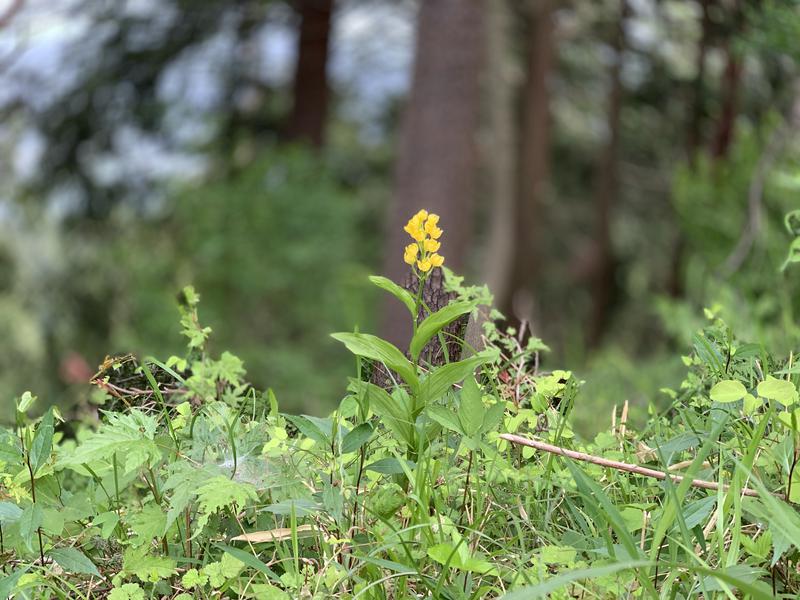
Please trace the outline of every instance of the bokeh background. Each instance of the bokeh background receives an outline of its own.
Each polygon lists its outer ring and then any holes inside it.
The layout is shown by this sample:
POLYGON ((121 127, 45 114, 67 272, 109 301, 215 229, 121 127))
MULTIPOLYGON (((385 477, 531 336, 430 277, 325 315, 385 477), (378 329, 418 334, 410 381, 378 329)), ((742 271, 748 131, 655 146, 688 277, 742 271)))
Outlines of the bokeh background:
POLYGON ((512 325, 524 321, 552 350, 542 357, 543 368, 571 368, 586 381, 576 413, 585 433, 604 426, 611 406, 629 399, 642 412, 682 375, 681 353, 688 353, 707 306, 723 316, 740 336, 784 352, 797 347, 800 300, 797 272, 779 272, 789 242, 782 216, 800 205, 800 69, 800 5, 787 0, 0 0, 0 416, 9 420, 14 397, 28 389, 70 413, 90 398, 86 381, 106 354, 143 353, 165 357, 181 348, 174 294, 189 282, 201 293, 201 319, 213 327, 212 347, 241 355, 256 386, 273 388, 284 410, 323 414, 339 400, 354 362, 327 334, 355 327, 399 340, 398 314, 365 279, 370 272, 402 277, 403 224, 419 207, 440 213, 446 263, 474 283, 487 282, 512 325))

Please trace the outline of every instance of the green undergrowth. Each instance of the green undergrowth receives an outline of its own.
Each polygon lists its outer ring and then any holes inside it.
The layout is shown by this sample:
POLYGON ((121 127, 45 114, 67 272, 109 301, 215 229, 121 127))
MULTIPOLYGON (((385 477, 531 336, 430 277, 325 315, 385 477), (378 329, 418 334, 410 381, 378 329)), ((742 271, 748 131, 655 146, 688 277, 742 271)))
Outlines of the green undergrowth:
POLYGON ((228 352, 212 356, 206 349, 211 331, 198 320, 199 295, 186 287, 179 301, 187 354, 166 359, 111 357, 94 378, 96 403, 66 424, 53 407, 36 419, 37 398, 29 392, 17 399, 13 425, 0 430, 0 598, 189 598, 393 598, 795 598, 800 591, 800 467, 800 410, 798 400, 800 365, 794 356, 772 356, 765 347, 740 340, 713 311, 683 355, 684 381, 661 392, 671 400, 665 411, 654 408, 636 422, 598 412, 570 370, 541 371, 537 354, 544 344, 486 323, 480 348, 467 347, 438 366, 425 363, 425 345, 444 341, 443 327, 489 302, 487 290, 463 287, 458 279, 447 277, 459 298, 434 314, 419 313, 421 300, 382 277, 371 280, 407 306, 414 334, 407 352, 364 332, 334 334, 355 357, 353 378, 343 384, 337 409, 325 418, 281 413, 274 393, 249 386, 243 362, 228 352), (502 439, 508 432, 610 460, 637 464, 684 477, 662 480, 549 454, 502 439), (574 421, 610 423, 592 439, 581 439, 573 430, 574 421), (391 370, 392 385, 379 388, 368 375, 378 362, 391 370), (692 485, 692 479, 710 482, 712 490, 692 485))

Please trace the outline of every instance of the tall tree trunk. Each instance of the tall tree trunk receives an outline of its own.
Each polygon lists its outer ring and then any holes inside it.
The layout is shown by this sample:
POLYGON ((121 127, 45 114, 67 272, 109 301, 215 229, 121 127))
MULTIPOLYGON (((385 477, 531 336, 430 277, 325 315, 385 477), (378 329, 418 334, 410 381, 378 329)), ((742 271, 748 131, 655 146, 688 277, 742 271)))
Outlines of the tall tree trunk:
POLYGON ((511 269, 516 242, 515 235, 516 159, 517 139, 515 123, 515 87, 516 54, 512 46, 513 20, 508 0, 491 0, 487 7, 487 54, 486 119, 485 132, 481 135, 482 145, 482 160, 488 170, 488 199, 490 226, 482 280, 486 282, 499 304, 503 305, 510 294, 511 269))
POLYGON ((592 311, 588 329, 587 342, 590 347, 596 346, 600 342, 608 324, 613 298, 615 270, 615 261, 611 236, 611 218, 614 202, 619 192, 619 139, 620 119, 623 91, 621 76, 622 65, 625 48, 625 21, 628 15, 629 9, 627 0, 621 0, 620 14, 612 43, 614 58, 610 73, 610 84, 608 100, 607 127, 608 139, 597 165, 595 198, 594 203, 595 225, 594 243, 596 255, 591 279, 592 311))
POLYGON ((300 27, 297 46, 297 59, 293 85, 293 105, 288 125, 287 134, 289 139, 307 142, 318 148, 322 146, 324 142, 329 96, 327 69, 333 0, 297 0, 297 10, 300 16, 300 27))
MULTIPOLYGON (((458 270, 464 268, 472 226, 472 201, 478 167, 476 140, 480 100, 480 77, 483 63, 484 5, 483 0, 425 0, 420 7, 412 88, 402 124, 388 229, 384 272, 395 280, 401 280, 408 271, 402 259, 403 247, 409 241, 401 227, 409 217, 420 208, 439 214, 444 232, 441 252, 449 267, 458 270)), ((384 337, 401 345, 408 340, 410 329, 405 309, 391 297, 384 306, 381 330, 384 337)))
POLYGON ((735 122, 738 111, 739 88, 742 75, 743 65, 731 47, 730 39, 726 45, 727 60, 722 82, 722 108, 717 126, 716 134, 712 143, 711 152, 713 158, 718 159, 726 157, 733 138, 735 122))
POLYGON ((540 265, 539 253, 541 228, 541 202, 549 178, 550 132, 550 96, 549 83, 554 57, 554 0, 544 0, 535 4, 531 15, 526 50, 526 69, 521 101, 521 131, 518 144, 517 184, 514 218, 514 236, 516 243, 516 250, 513 256, 509 289, 500 304, 507 317, 532 322, 534 314, 533 288, 540 265))

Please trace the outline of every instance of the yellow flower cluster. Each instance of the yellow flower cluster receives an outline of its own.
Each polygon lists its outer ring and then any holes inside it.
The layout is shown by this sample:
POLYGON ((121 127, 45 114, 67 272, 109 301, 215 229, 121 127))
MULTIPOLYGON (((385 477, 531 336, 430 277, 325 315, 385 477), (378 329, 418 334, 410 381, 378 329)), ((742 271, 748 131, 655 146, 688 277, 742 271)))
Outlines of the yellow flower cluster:
POLYGON ((440 267, 444 262, 444 257, 436 253, 441 244, 438 240, 442 236, 442 231, 438 226, 439 216, 435 214, 430 214, 425 210, 420 210, 409 220, 403 229, 416 241, 405 247, 404 260, 409 265, 415 265, 423 274, 435 267, 440 267))

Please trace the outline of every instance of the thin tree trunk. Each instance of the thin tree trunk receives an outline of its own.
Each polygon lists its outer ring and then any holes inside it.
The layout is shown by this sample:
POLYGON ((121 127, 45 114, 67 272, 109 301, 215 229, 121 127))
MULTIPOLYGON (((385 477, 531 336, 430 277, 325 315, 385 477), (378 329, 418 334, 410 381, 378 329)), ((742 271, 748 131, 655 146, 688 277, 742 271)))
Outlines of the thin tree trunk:
POLYGON ((323 146, 328 109, 329 91, 327 76, 327 69, 333 0, 298 0, 297 9, 300 16, 300 28, 297 47, 297 60, 293 85, 293 105, 288 126, 287 135, 289 139, 307 142, 318 148, 323 146))
POLYGON ((554 0, 544 0, 536 4, 531 19, 526 52, 526 72, 522 95, 521 132, 518 147, 517 185, 514 224, 515 251, 511 272, 509 292, 500 305, 507 316, 520 320, 533 321, 534 314, 533 289, 539 268, 539 239, 542 231, 541 222, 541 201, 546 189, 549 176, 550 132, 550 99, 549 80, 551 75, 554 55, 554 0))
POLYGON ((615 261, 611 236, 611 219, 614 203, 619 193, 619 135, 623 90, 621 78, 622 65, 625 48, 625 21, 628 15, 629 9, 627 0, 621 0, 620 14, 612 44, 614 52, 614 62, 611 68, 607 120, 608 137, 606 146, 601 155, 597 167, 594 209, 595 215, 595 230, 594 243, 596 254, 595 267, 591 280, 592 312, 588 330, 587 344, 591 347, 598 345, 608 325, 613 298, 615 270, 615 261))
MULTIPOLYGON (((410 241, 401 227, 413 213, 422 208, 441 216, 440 225, 444 231, 440 253, 445 257, 447 266, 459 271, 465 265, 472 226, 472 199, 477 178, 478 163, 476 141, 480 100, 480 77, 483 61, 484 21, 484 3, 480 0, 425 0, 420 7, 412 89, 403 119, 389 219, 384 272, 394 280, 402 280, 408 269, 402 259, 403 247, 410 241)), ((405 309, 390 297, 384 306, 381 331, 385 338, 401 346, 408 340, 410 329, 405 309)))

